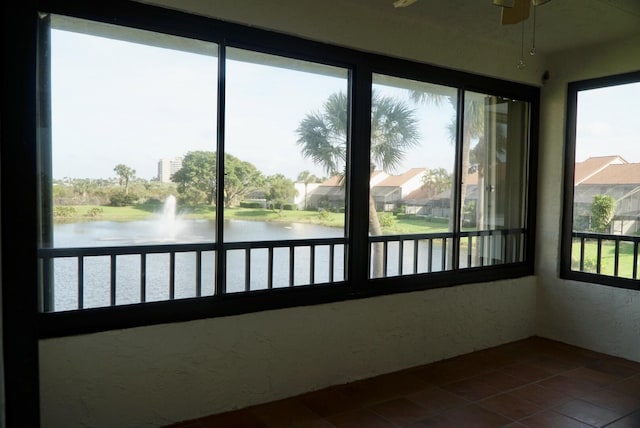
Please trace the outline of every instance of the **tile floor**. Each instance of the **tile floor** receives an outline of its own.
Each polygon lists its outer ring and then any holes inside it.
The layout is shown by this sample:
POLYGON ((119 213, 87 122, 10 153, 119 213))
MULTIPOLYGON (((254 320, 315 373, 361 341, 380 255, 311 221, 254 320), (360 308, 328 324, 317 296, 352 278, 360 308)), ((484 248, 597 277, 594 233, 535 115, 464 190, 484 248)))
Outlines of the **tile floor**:
POLYGON ((640 363, 614 357, 540 338, 534 337, 528 339, 393 373, 330 388, 266 404, 174 424, 170 428, 207 428, 356 427, 360 428, 411 427, 546 427, 563 428, 583 427, 640 428, 640 363))

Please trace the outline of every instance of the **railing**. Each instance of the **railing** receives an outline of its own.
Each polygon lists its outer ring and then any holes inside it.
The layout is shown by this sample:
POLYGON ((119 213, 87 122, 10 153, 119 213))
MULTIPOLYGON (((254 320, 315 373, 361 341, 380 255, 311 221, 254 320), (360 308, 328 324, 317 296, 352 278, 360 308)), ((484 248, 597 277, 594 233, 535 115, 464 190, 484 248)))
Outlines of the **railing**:
POLYGON ((632 279, 638 279, 638 271, 640 236, 618 235, 583 232, 572 232, 572 246, 571 269, 575 271, 632 279))
POLYGON ((496 230, 464 231, 458 234, 460 244, 457 250, 454 241, 455 234, 451 232, 429 234, 413 234, 373 236, 369 238, 370 244, 369 264, 370 268, 370 277, 374 278, 436 272, 452 269, 454 264, 454 256, 458 258, 458 269, 520 262, 524 260, 525 229, 498 229, 496 230))
POLYGON ((53 248, 39 249, 42 277, 42 308, 44 312, 79 309, 191 297, 195 297, 286 286, 311 285, 344 280, 344 259, 345 237, 287 241, 232 242, 222 245, 213 243, 174 244, 166 245, 68 248, 53 248), (216 253, 222 246, 227 266, 225 284, 216 284, 216 253), (288 278, 282 282, 280 274, 284 265, 288 278), (278 250, 284 250, 286 256, 275 261, 278 250), (306 253, 307 257, 299 257, 296 253, 306 253), (243 257, 237 257, 238 251, 243 257), (86 268, 90 262, 91 269, 86 268))
POLYGON ((524 261, 526 230, 519 227, 519 229, 505 229, 470 231, 464 231, 460 233, 461 240, 460 251, 460 268, 467 268, 520 262, 524 261))
MULTIPOLYGON (((158 245, 40 249, 38 253, 42 271, 42 310, 48 312, 140 303, 183 298, 208 296, 268 289, 340 282, 346 279, 345 259, 347 238, 336 238, 217 243, 201 243, 158 245), (221 271, 215 264, 222 260, 226 267, 221 271)), ((524 229, 461 231, 456 239, 453 233, 389 235, 370 237, 370 276, 374 278, 417 274, 452 270, 454 257, 458 259, 457 269, 520 262, 524 260, 524 229)), ((635 250, 636 261, 638 247, 636 239, 635 250)))
POLYGON ((446 270, 448 253, 446 248, 451 245, 454 233, 423 234, 383 235, 369 237, 370 245, 369 257, 370 277, 374 278, 424 273, 446 270))

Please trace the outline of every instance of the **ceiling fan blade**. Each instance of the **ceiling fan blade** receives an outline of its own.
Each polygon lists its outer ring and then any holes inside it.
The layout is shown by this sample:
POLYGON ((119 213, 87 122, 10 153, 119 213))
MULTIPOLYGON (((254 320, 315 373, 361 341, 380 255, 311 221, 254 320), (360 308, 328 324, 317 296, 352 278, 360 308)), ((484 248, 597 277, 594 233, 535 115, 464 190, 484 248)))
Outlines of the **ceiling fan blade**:
POLYGON ((401 8, 409 6, 417 1, 418 0, 397 0, 393 2, 393 6, 396 8, 401 8))
POLYGON ((513 7, 509 8, 502 7, 501 24, 506 25, 516 24, 528 18, 530 13, 531 0, 515 0, 513 7))

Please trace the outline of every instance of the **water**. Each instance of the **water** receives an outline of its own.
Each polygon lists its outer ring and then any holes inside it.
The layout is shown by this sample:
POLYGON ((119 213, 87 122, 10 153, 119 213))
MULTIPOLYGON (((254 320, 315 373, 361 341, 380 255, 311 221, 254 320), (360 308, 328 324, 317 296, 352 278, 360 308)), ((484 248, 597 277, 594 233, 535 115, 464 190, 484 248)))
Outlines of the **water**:
MULTIPOLYGON (((186 220, 175 215, 175 199, 169 198, 162 211, 155 219, 129 222, 97 221, 54 225, 55 247, 90 247, 215 242, 215 222, 207 220, 186 220)), ((225 242, 236 242, 343 237, 343 229, 308 224, 233 220, 226 220, 224 224, 225 242)), ((83 278, 83 308, 110 306, 110 256, 84 257, 83 278)), ((78 258, 61 258, 54 261, 55 311, 78 309, 78 258)), ((141 268, 139 255, 123 255, 116 258, 116 305, 141 302, 141 268)), ((170 254, 149 254, 146 259, 146 301, 169 300, 170 254)), ((187 252, 175 254, 175 298, 196 297, 196 253, 187 252)), ((227 254, 227 293, 245 291, 246 282, 245 250, 229 250, 227 254)), ((268 288, 268 249, 252 249, 250 264, 250 291, 268 288)), ((272 288, 289 287, 290 248, 274 248, 273 253, 273 271, 272 288)), ((293 285, 297 286, 310 284, 310 247, 298 247, 294 252, 293 285)), ((202 296, 214 295, 215 251, 201 253, 202 296)), ((318 246, 315 250, 314 283, 325 283, 331 280, 329 270, 330 246, 318 246)), ((333 281, 344 280, 344 245, 336 245, 334 249, 334 262, 333 281)), ((387 277, 399 274, 398 243, 390 242, 388 247, 387 277)), ((412 241, 404 244, 403 273, 413 273, 414 249, 412 241)), ((427 247, 425 241, 419 241, 418 272, 428 272, 427 247)), ((441 271, 441 246, 434 241, 431 271, 441 271)))
MULTIPOLYGON (((163 219, 125 222, 97 221, 54 225, 55 247, 90 247, 215 242, 215 222, 206 220, 163 219)), ((343 235, 343 229, 308 224, 227 220, 225 224, 225 242, 275 240, 287 240, 338 237, 343 235)), ((84 283, 84 308, 107 306, 110 304, 110 256, 85 257, 83 273, 84 283)), ((69 310, 78 308, 78 266, 76 258, 63 258, 54 260, 55 310, 69 310)), ((140 281, 141 273, 139 255, 117 256, 116 304, 138 303, 141 299, 140 281)), ((166 254, 149 254, 146 261, 146 301, 169 300, 169 286, 170 256, 166 254)), ((175 298, 184 298, 196 296, 196 253, 175 253, 175 298)), ((233 250, 227 252, 227 293, 245 291, 245 250, 233 250)), ((264 289, 268 287, 268 249, 253 249, 251 253, 250 290, 264 289)), ((289 287, 289 249, 284 247, 274 249, 272 287, 289 287)), ((302 247, 295 250, 294 285, 306 285, 310 283, 310 247, 302 247)), ((215 252, 202 252, 202 295, 214 295, 215 252)), ((329 282, 329 246, 318 246, 315 251, 315 283, 329 282)), ((344 276, 344 247, 337 244, 334 255, 334 280, 342 280, 344 276)))

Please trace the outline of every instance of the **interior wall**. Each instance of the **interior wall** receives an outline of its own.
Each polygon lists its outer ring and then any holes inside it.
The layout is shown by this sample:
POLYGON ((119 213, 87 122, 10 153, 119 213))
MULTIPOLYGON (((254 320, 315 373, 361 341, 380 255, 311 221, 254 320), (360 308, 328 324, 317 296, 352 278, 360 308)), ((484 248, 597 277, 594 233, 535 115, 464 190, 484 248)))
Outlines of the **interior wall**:
POLYGON ((454 287, 413 293, 181 323, 46 340, 40 342, 42 427, 155 427, 178 421, 295 395, 305 392, 418 365, 532 336, 535 323, 535 278, 528 278, 454 287))
MULTIPOLYGON (((285 397, 328 386, 430 362, 535 335, 535 278, 529 277, 492 283, 477 284, 323 305, 164 325, 45 340, 40 342, 40 367, 42 427, 151 427, 285 397)), ((226 20, 279 30, 317 40, 536 85, 542 70, 543 55, 537 55, 523 71, 514 66, 521 52, 501 46, 485 45, 467 35, 410 21, 403 22, 336 0, 319 2, 310 0, 184 1, 154 0, 153 3, 170 5, 226 20)))
POLYGON ((567 86, 569 82, 633 71, 640 70, 640 36, 617 42, 564 53, 549 57, 548 67, 551 77, 541 94, 541 140, 539 167, 538 199, 537 274, 538 281, 537 308, 537 330, 538 335, 598 351, 640 361, 640 292, 601 285, 559 279, 560 239, 563 196, 562 192, 567 86))

